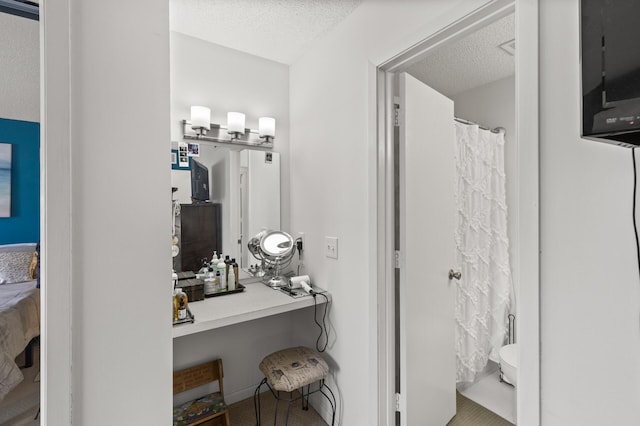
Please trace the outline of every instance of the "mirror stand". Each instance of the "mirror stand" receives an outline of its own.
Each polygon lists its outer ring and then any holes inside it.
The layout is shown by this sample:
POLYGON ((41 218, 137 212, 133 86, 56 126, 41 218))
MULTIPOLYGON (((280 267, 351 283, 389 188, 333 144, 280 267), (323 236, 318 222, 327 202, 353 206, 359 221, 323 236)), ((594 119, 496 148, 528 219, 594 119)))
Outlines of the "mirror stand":
POLYGON ((281 258, 279 257, 275 259, 273 276, 265 283, 273 288, 278 288, 289 285, 287 278, 281 275, 281 269, 280 264, 281 258))

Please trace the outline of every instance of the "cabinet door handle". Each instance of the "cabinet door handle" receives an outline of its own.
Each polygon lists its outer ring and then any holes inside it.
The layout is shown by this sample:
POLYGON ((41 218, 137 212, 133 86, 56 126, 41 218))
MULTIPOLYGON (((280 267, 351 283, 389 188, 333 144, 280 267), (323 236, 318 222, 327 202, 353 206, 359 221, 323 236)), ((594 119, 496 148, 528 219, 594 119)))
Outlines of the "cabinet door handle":
POLYGON ((453 279, 460 280, 462 275, 460 271, 455 271, 452 269, 450 269, 448 274, 449 278, 449 280, 453 279))

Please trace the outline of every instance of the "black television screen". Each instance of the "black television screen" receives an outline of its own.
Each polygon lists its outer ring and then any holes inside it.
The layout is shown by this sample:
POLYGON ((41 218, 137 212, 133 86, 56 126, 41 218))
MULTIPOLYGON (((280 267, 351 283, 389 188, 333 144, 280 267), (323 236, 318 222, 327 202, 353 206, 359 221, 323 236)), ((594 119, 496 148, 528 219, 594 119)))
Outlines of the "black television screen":
POLYGON ((204 202, 209 200, 210 198, 208 170, 206 166, 192 158, 191 171, 191 182, 192 200, 196 202, 204 202))
POLYGON ((637 41, 640 36, 640 27, 637 22, 640 11, 640 1, 591 0, 580 0, 581 22, 580 26, 582 95, 582 138, 606 142, 632 148, 640 146, 640 46, 637 41))

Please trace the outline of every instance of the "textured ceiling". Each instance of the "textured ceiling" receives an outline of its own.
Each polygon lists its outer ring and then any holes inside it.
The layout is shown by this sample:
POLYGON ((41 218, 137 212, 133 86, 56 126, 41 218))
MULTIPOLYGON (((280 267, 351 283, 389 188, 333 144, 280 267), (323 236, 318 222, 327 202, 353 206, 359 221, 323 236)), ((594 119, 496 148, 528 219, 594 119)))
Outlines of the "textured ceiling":
POLYGON ((362 0, 176 0, 170 0, 170 29, 174 31, 258 56, 286 64, 293 63, 313 41, 320 37, 345 18, 360 4, 362 0))
POLYGON ((515 74, 515 58, 498 46, 515 38, 515 22, 513 13, 459 40, 444 46, 431 54, 424 60, 409 67, 407 72, 446 96, 450 97, 457 94, 515 74))
POLYGON ((40 121, 40 114, 39 107, 40 103, 39 44, 39 22, 9 14, 0 12, 0 51, 2 55, 0 62, 0 75, 3 80, 12 84, 0 84, 0 117, 11 119, 30 121, 36 122, 40 121))

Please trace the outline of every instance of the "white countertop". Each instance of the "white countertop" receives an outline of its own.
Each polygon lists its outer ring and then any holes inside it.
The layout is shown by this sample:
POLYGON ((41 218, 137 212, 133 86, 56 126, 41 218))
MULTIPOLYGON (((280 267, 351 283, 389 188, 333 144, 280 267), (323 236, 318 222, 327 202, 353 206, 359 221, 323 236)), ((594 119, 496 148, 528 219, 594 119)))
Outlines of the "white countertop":
MULTIPOLYGON (((196 320, 192 323, 173 325, 173 338, 175 338, 269 316, 304 308, 314 305, 314 298, 310 296, 294 298, 279 290, 275 290, 259 282, 242 284, 247 288, 242 292, 208 298, 203 300, 189 303, 189 308, 196 320)), ((326 302, 325 297, 316 297, 316 303, 319 305, 326 302)), ((331 300, 329 292, 324 294, 331 300)))

